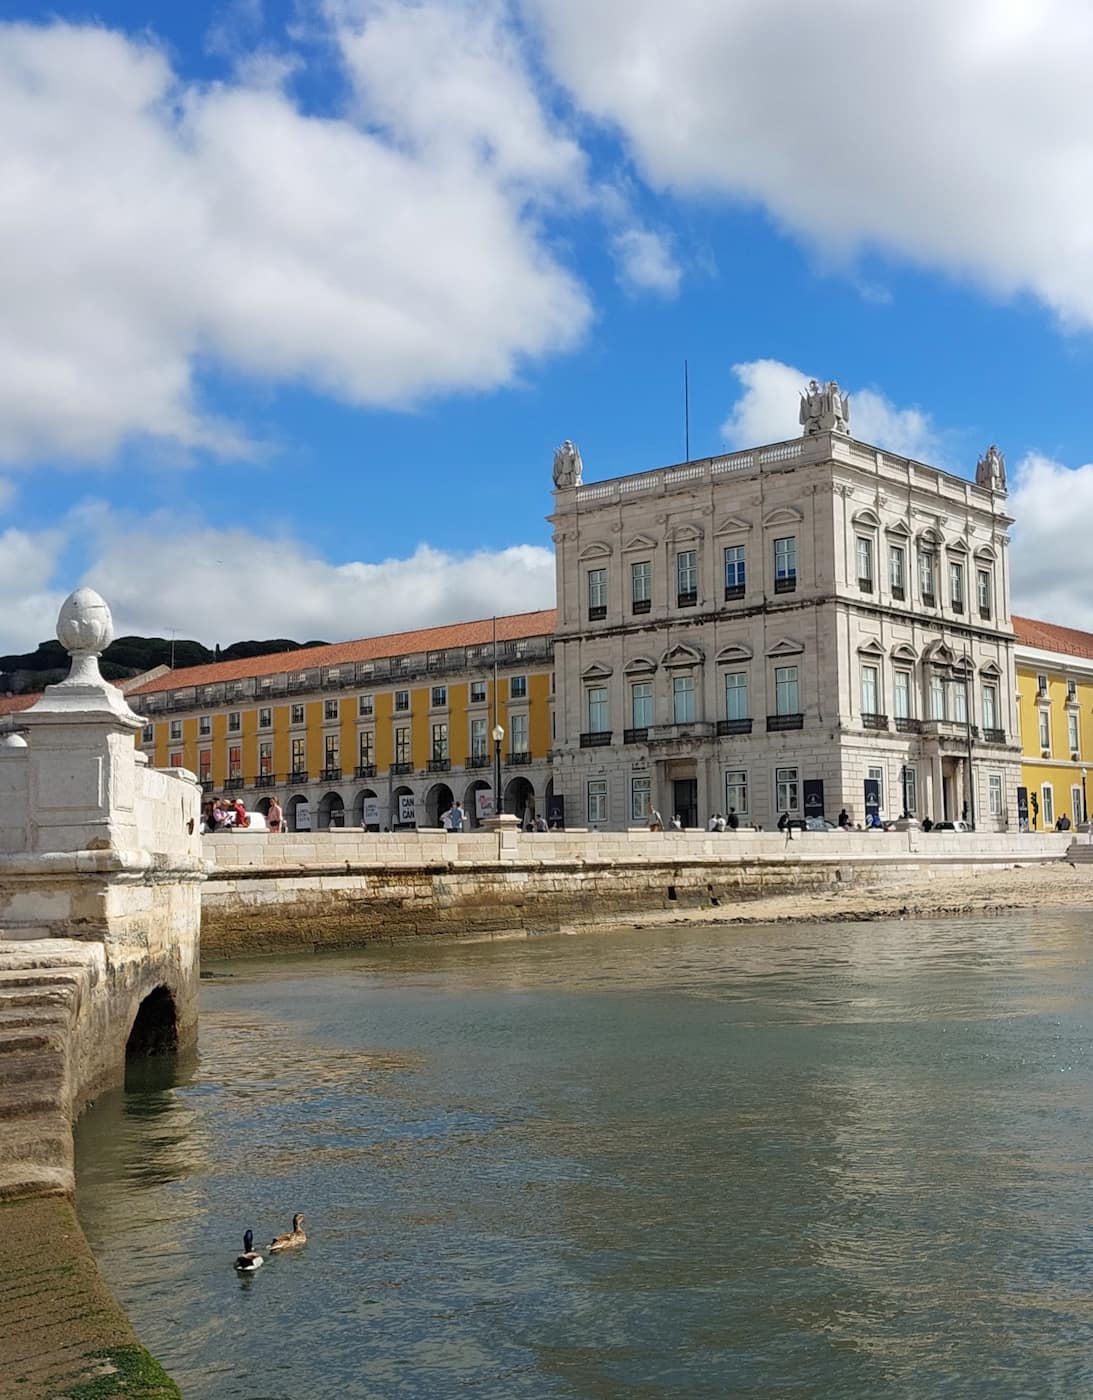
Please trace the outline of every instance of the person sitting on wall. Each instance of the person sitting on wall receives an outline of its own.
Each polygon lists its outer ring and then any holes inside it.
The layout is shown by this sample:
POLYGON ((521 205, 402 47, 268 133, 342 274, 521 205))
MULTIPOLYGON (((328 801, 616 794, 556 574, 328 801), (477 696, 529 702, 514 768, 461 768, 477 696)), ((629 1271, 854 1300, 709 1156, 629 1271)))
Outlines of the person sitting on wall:
POLYGON ((707 831, 711 833, 718 831, 718 813, 713 813, 710 817, 707 826, 707 831))
POLYGON ((226 803, 218 797, 212 804, 212 827, 214 831, 228 828, 234 823, 234 814, 226 803))
POLYGON ((734 808, 730 807, 729 813, 726 818, 726 826, 727 830, 736 832, 739 828, 739 819, 734 808))
POLYGON ((925 817, 921 824, 921 830, 927 833, 932 830, 934 824, 929 817, 925 817))
POLYGON ((681 832, 683 831, 683 824, 680 815, 676 814, 672 819, 670 825, 671 830, 681 832))
POLYGON ((872 812, 867 815, 866 824, 866 830, 872 830, 881 829, 882 824, 878 813, 872 812))
POLYGON ((837 819, 838 827, 844 830, 849 830, 851 825, 851 820, 849 814, 844 807, 840 812, 837 819))
POLYGON ((538 833, 547 833, 549 829, 546 817, 540 814, 536 816, 535 825, 535 831, 538 833))
POLYGON ((233 828, 246 829, 249 825, 249 816, 241 799, 237 798, 232 805, 232 809, 234 812, 233 828))
POLYGON ((790 819, 787 811, 783 811, 779 817, 777 825, 777 830, 784 832, 790 828, 790 819))
POLYGON ((649 818, 648 829, 653 832, 662 832, 664 829, 662 817, 658 810, 653 809, 650 814, 649 818))

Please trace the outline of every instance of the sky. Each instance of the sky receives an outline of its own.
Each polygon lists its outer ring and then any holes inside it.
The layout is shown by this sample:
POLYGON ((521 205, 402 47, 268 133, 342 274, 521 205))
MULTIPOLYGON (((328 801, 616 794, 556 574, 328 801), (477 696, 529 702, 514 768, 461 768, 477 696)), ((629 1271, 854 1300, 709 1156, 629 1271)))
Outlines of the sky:
POLYGON ((191 636, 210 644, 271 636, 331 640, 552 605, 551 461, 563 438, 578 442, 589 481, 684 459, 683 362, 689 366, 691 457, 796 436, 798 391, 809 377, 837 378, 853 399, 852 435, 969 477, 987 444, 999 443, 1010 467, 1014 608, 1029 615, 1093 630, 1084 548, 1093 533, 1090 381, 1093 376, 1093 8, 1083 0, 872 0, 280 0, 187 0, 186 5, 0 1, 0 653, 50 637, 60 600, 85 582, 108 598, 118 633, 191 636))

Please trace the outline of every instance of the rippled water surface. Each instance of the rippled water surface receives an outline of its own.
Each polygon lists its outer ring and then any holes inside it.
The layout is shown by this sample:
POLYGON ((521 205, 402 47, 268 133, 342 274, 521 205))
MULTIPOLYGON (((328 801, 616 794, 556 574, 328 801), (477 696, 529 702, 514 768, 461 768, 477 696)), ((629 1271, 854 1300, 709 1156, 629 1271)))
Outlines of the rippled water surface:
POLYGON ((203 990, 200 1056, 168 1087, 149 1081, 103 1097, 78 1125, 79 1209, 102 1269, 143 1337, 194 1400, 326 1400, 330 1397, 476 1397, 1079 1396, 1093 1395, 1093 919, 1075 913, 960 922, 650 929, 510 943, 378 950, 347 956, 218 965, 203 990), (307 1247, 240 1280, 230 1267, 247 1225, 263 1243, 298 1211, 306 1211, 307 1247))

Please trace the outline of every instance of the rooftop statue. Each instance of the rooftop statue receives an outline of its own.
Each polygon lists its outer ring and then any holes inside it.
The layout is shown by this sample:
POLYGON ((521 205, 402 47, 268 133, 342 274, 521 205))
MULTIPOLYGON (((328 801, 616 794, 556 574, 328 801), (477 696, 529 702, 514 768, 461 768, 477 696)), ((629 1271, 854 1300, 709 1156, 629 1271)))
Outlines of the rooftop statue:
POLYGON ((574 443, 567 438, 555 452, 553 463, 553 479, 556 489, 582 485, 583 464, 580 453, 574 443))
POLYGON ((999 493, 1007 493, 1005 458, 996 444, 991 444, 977 463, 975 480, 977 485, 999 493))
POLYGON ((807 392, 801 394, 799 421, 803 429, 803 435, 807 436, 826 431, 849 433, 850 403, 849 395, 844 394, 836 381, 828 381, 822 385, 814 379, 809 384, 807 392))

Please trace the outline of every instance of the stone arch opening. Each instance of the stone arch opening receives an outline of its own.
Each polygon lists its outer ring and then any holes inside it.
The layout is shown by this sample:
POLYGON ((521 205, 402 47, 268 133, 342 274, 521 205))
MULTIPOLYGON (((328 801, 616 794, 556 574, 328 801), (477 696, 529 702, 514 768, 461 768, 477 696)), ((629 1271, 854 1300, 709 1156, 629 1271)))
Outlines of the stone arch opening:
POLYGON ((258 801, 254 810, 260 813, 264 816, 268 815, 268 812, 272 799, 271 797, 265 796, 258 801))
POLYGON ((533 787, 529 780, 521 776, 512 779, 505 788, 503 809, 505 813, 515 815, 524 823, 535 815, 535 797, 533 787))
POLYGON ((375 831, 380 831, 378 796, 376 792, 368 787, 357 793, 354 799, 352 814, 353 824, 366 830, 375 831))
POLYGON ((126 1059, 140 1059, 177 1053, 179 1044, 177 1011, 173 995, 166 986, 158 986, 142 1000, 137 1011, 126 1045, 126 1059))
POLYGON ((395 788, 392 794, 392 807, 390 825, 392 829, 415 829, 417 824, 416 817, 416 807, 413 790, 405 785, 395 788))
POLYGON ((297 794, 290 798, 287 807, 286 816, 287 826, 290 831, 310 830, 310 822, 307 826, 301 827, 298 822, 298 811, 301 805, 307 805, 307 797, 301 794, 297 794))
POLYGON ((471 829, 481 828, 482 820, 478 814, 477 793, 482 792, 491 792, 491 784, 481 778, 473 781, 467 786, 463 802, 468 824, 471 829))
POLYGON ((325 830, 334 827, 344 827, 345 813, 343 798, 336 792, 327 792, 320 800, 317 812, 317 825, 319 830, 325 830))
POLYGON ((446 783, 436 783, 428 792, 426 796, 426 821, 428 826, 437 827, 441 825, 441 818, 452 806, 454 802, 454 795, 451 788, 446 783))

